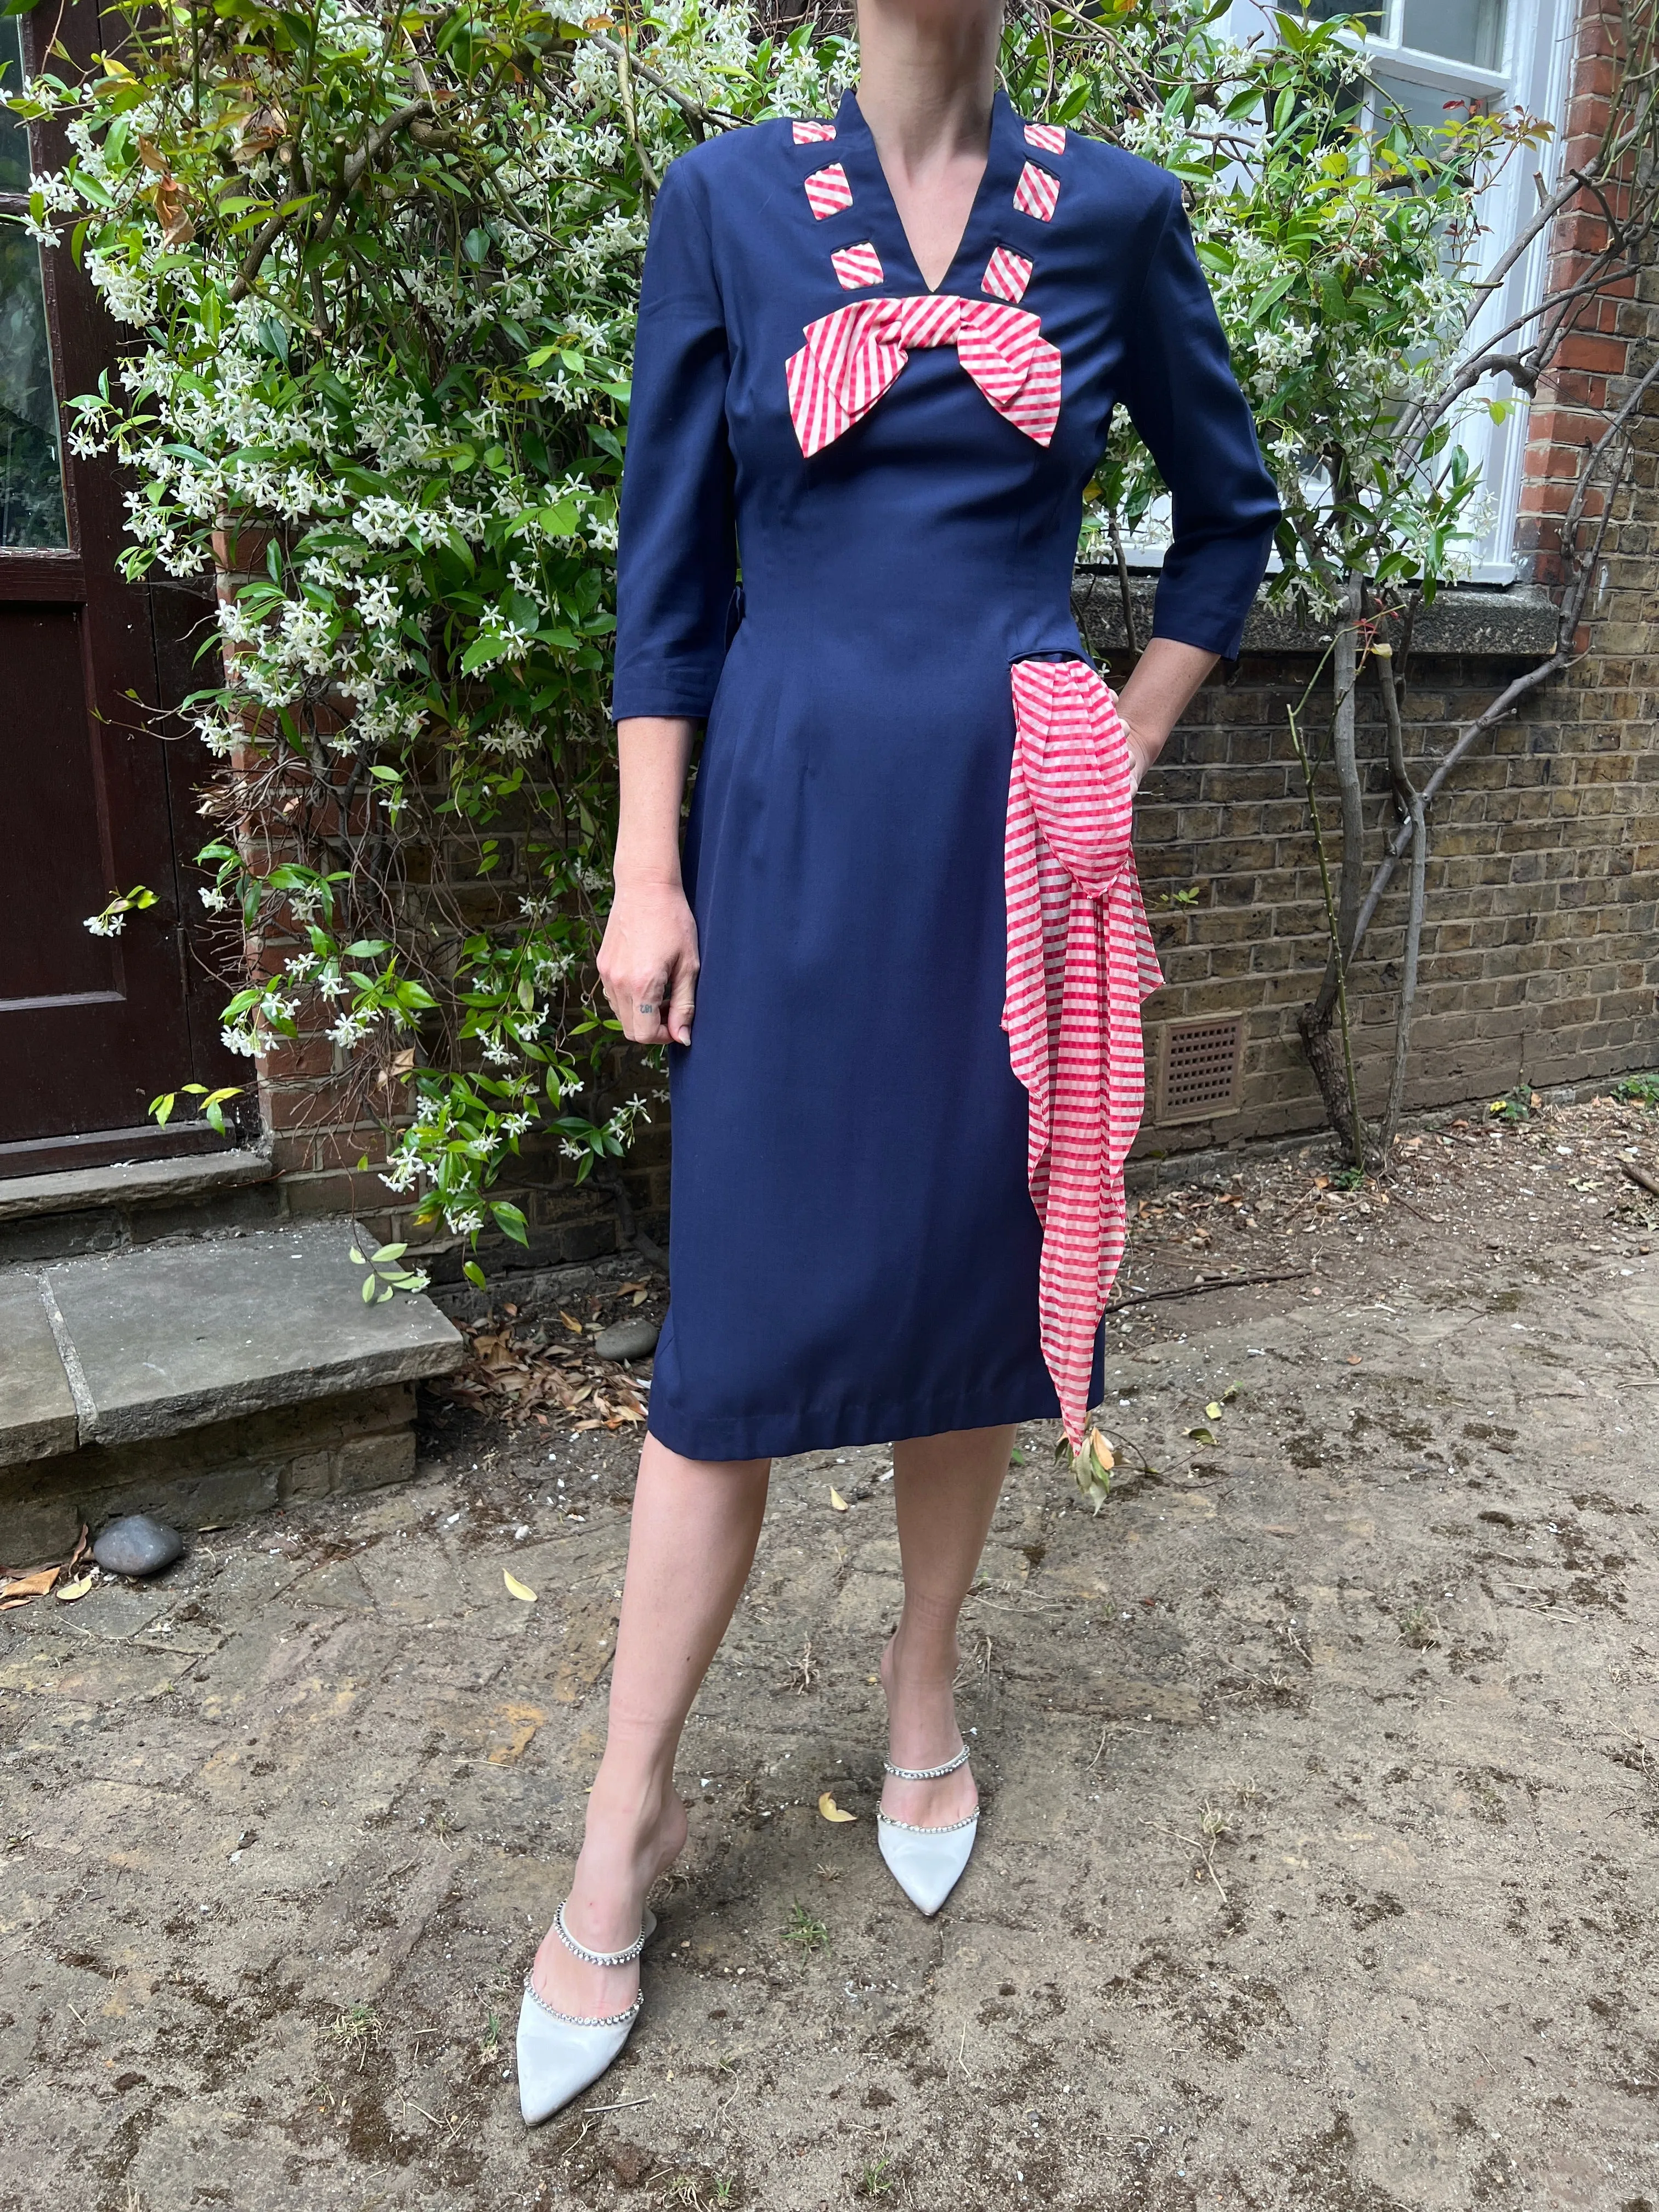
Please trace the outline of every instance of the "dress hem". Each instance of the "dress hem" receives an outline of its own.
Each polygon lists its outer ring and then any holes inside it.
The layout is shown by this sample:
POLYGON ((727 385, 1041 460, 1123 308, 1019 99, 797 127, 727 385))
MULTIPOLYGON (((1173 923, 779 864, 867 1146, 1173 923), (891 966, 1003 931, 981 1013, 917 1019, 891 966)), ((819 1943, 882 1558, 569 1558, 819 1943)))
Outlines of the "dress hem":
POLYGON ((860 1447, 975 1429, 1060 1419, 1059 1401, 1051 1384, 1016 1392, 1005 1386, 987 1392, 900 1405, 847 1405, 839 1408, 719 1419, 678 1418, 672 1408, 652 1407, 647 1433, 680 1456, 714 1462, 787 1457, 818 1450, 860 1447))

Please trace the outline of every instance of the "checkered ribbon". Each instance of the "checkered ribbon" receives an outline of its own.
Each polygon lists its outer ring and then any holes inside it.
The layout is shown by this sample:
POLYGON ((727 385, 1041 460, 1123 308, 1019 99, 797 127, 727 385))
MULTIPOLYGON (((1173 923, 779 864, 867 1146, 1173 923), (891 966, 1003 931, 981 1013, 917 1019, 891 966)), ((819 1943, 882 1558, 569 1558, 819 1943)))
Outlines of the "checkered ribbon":
POLYGON ((1013 1069, 1029 1094, 1028 1183, 1043 1231, 1039 1284, 1040 1342, 1073 1448, 1082 1443, 1095 1340, 1127 1240, 1123 1165, 1141 1121, 1145 1082, 1140 1003, 1163 982, 1132 854, 1130 761, 1113 693, 1086 662, 1023 659, 1012 671, 1016 736, 1004 846, 1008 939, 1004 1019, 1013 1069))
POLYGON ((790 410, 803 454, 810 458, 833 442, 869 412, 902 373, 912 349, 954 345, 963 368, 996 411, 1041 446, 1048 445, 1059 421, 1062 362, 1058 349, 1042 337, 1040 319, 1031 312, 988 300, 974 301, 952 295, 922 295, 853 302, 805 327, 804 345, 786 364, 790 410))

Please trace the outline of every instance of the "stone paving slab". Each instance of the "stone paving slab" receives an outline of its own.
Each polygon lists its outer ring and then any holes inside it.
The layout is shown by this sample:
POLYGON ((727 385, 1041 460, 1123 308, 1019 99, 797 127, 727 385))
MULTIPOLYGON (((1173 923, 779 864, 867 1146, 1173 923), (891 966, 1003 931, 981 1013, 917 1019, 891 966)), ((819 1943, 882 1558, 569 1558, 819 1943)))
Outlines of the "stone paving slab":
POLYGON ((10 1281, 0 1277, 0 1467, 10 1466, 74 1449, 77 1441, 76 1408, 36 1279, 29 1274, 10 1281))
POLYGON ((283 1406, 449 1372, 463 1358, 463 1340, 452 1324, 424 1298, 403 1296, 369 1307, 362 1303, 362 1270, 349 1261, 345 1225, 330 1223, 325 1228, 260 1234, 163 1247, 52 1267, 44 1277, 78 1362, 82 1442, 112 1444, 158 1437, 283 1406))

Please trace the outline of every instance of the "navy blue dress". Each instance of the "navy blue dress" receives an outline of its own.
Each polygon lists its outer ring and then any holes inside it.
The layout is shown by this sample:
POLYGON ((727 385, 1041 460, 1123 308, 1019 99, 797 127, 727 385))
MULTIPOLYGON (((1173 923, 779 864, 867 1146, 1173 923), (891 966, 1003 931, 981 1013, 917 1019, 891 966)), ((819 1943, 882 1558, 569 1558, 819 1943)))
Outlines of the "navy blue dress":
POLYGON ((672 1450, 707 1461, 750 1458, 1054 1416, 1058 1403, 1038 1346, 1039 1224, 1026 1184, 1026 1103, 1000 1024, 1006 958, 1002 847, 1014 732, 1009 671, 1024 656, 1084 656, 1070 602, 1083 490, 1100 458, 1114 404, 1125 404, 1173 493, 1174 532, 1158 592, 1154 633, 1232 657, 1264 568, 1278 508, 1170 174, 1105 143, 1028 126, 999 94, 986 173, 941 296, 1018 298, 1061 357, 1060 419, 1046 447, 993 405, 949 344, 917 350, 863 419, 807 459, 791 414, 785 367, 810 325, 853 301, 926 295, 869 131, 850 93, 825 137, 777 120, 705 143, 672 164, 657 201, 645 270, 622 506, 614 714, 706 720, 684 862, 702 957, 692 1044, 672 1049, 672 1304, 656 1358, 649 1427, 672 1450))

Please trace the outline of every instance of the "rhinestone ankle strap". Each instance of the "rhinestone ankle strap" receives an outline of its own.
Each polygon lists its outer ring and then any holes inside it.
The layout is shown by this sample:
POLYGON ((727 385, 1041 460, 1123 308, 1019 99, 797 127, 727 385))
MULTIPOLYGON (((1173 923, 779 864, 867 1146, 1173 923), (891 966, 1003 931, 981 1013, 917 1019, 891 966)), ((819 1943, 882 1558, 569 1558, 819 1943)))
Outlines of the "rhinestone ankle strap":
POLYGON ((969 1760, 969 1749, 964 1743, 957 1754, 945 1763, 924 1770, 910 1770, 897 1766, 888 1761, 884 1762, 884 1772, 892 1778, 910 1780, 926 1780, 943 1778, 957 1770, 969 1760))
POLYGON ((631 2024, 642 2009, 644 1999, 642 1991, 625 2011, 612 2015, 600 2016, 579 2016, 565 2014, 549 2005, 536 1990, 531 1975, 526 1973, 524 1984, 525 1991, 532 2002, 548 2017, 563 2026, 592 2028, 614 2028, 631 2024))
POLYGON ((641 1956, 647 1940, 647 1931, 643 1929, 631 1944, 616 1952, 602 1953, 587 1948, 570 1934, 565 1923, 565 1903, 562 1903, 556 1914, 554 1927, 560 1939, 570 1952, 586 1963, 604 1967, 621 1966, 633 1961, 641 1956))

